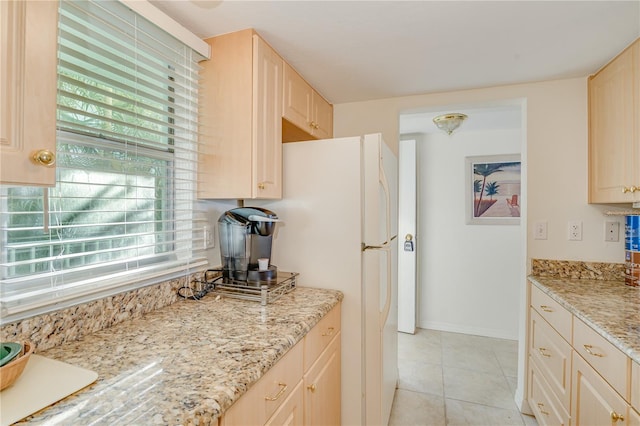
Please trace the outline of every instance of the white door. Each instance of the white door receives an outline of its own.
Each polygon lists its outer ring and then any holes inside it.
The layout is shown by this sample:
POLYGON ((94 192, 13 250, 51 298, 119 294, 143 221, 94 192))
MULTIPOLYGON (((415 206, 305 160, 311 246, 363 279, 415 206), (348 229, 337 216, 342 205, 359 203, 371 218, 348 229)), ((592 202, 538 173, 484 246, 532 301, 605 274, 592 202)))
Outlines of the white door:
POLYGON ((416 252, 417 248, 416 233, 416 213, 417 209, 416 202, 417 187, 416 170, 416 139, 407 139, 399 141, 398 198, 398 239, 398 331, 413 334, 415 333, 417 316, 416 307, 417 280, 416 267, 416 252))

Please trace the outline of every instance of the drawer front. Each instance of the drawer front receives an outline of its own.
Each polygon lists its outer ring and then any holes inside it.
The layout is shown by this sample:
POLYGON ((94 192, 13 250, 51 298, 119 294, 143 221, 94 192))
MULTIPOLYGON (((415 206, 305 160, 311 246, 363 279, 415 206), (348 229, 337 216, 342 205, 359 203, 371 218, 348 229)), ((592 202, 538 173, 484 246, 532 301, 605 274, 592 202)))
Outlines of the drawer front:
POLYGON ((636 363, 637 362, 632 362, 632 375, 631 398, 631 405, 640 413, 640 364, 636 363))
POLYGON ((289 396, 297 385, 302 380, 303 374, 302 368, 303 362, 303 343, 299 342, 280 360, 234 404, 223 414, 223 426, 264 425, 267 421, 289 396))
POLYGON ((614 389, 628 401, 630 400, 627 379, 629 375, 630 363, 630 359, 623 352, 618 349, 579 319, 574 317, 574 332, 573 347, 614 389))
POLYGON ((339 302, 331 311, 314 326, 306 336, 304 340, 304 371, 308 370, 318 357, 331 341, 341 330, 341 305, 339 302))
POLYGON ((534 285, 531 285, 531 306, 564 338, 567 342, 571 341, 572 314, 549 296, 534 285))
POLYGON ((556 394, 565 410, 569 412, 570 404, 571 368, 571 346, 532 308, 530 314, 530 338, 529 353, 537 362, 540 368, 540 373, 543 375, 555 394, 556 394))
POLYGON ((542 376, 536 363, 530 356, 529 361, 529 378, 528 383, 529 389, 529 393, 528 401, 533 411, 539 425, 563 425, 561 426, 569 425, 569 416, 567 411, 563 409, 560 402, 549 388, 548 384, 542 376))

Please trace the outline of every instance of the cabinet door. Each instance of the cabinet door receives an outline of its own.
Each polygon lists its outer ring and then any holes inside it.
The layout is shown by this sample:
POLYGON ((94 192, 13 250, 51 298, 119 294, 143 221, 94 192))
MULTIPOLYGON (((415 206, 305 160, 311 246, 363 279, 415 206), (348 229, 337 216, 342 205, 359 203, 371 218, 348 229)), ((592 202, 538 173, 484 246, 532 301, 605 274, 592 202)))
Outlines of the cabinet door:
POLYGON ((55 186, 55 167, 39 164, 31 159, 37 152, 48 151, 41 159, 45 163, 56 151, 56 133, 57 29, 58 3, 39 1, 0 1, 0 184, 55 186))
POLYGON ((308 133, 313 130, 310 125, 312 114, 312 104, 313 90, 301 76, 289 65, 285 63, 284 70, 283 107, 283 117, 296 126, 308 133))
POLYGON ((305 409, 304 414, 305 420, 304 424, 311 426, 315 425, 322 426, 339 425, 341 421, 341 333, 338 333, 313 366, 307 372, 304 377, 305 395, 305 409))
POLYGON ((640 135, 636 134, 638 123, 639 84, 640 76, 638 51, 640 42, 636 42, 634 46, 627 49, 588 81, 589 92, 589 202, 594 203, 619 202, 629 202, 640 199, 640 190, 623 192, 625 188, 640 187, 638 154, 640 156, 639 143, 640 135))
POLYGON ((314 90, 313 97, 313 135, 319 139, 324 139, 331 138, 333 133, 333 106, 330 104, 316 92, 314 90))
POLYGON ((283 59, 258 36, 253 35, 254 57, 253 65, 254 69, 253 112, 253 126, 254 130, 253 139, 253 198, 266 198, 270 199, 282 197, 282 87, 283 59))
POLYGON ((628 405, 620 395, 611 388, 605 380, 574 351, 573 356, 572 414, 572 424, 577 426, 584 425, 600 426, 605 425, 628 425, 619 416, 627 420, 628 405))

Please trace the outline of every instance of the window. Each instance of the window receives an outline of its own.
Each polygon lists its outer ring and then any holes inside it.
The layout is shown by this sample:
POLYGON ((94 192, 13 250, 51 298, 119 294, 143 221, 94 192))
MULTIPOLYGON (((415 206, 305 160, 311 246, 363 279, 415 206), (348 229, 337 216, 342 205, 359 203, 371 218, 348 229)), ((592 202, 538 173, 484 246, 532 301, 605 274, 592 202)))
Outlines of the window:
POLYGON ((0 295, 3 323, 122 291, 173 278, 202 268, 206 263, 202 254, 204 217, 196 210, 198 61, 203 58, 179 41, 116 1, 61 1, 60 6, 58 53, 57 162, 57 185, 53 188, 5 187, 0 190, 0 218, 2 245, 0 295))

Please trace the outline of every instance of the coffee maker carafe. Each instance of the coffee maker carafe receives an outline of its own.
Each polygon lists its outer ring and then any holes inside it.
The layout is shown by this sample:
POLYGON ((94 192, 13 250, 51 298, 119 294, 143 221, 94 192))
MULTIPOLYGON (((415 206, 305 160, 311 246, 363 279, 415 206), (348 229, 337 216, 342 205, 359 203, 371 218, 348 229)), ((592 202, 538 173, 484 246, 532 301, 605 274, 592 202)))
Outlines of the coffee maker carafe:
POLYGON ((277 271, 276 266, 270 264, 272 244, 272 238, 278 218, 276 214, 266 209, 255 207, 241 207, 223 212, 218 221, 221 257, 223 270, 223 277, 230 280, 248 282, 264 282, 276 279, 277 271))

